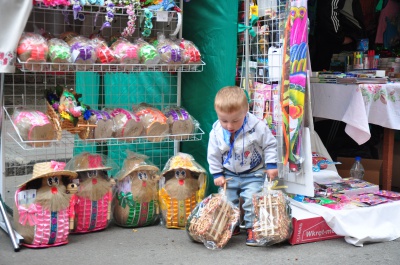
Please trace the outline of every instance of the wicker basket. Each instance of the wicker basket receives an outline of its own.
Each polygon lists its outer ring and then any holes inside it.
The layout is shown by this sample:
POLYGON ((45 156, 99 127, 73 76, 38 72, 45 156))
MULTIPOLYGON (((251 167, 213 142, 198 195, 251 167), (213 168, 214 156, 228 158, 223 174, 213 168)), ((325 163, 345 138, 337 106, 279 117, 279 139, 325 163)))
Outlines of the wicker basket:
POLYGON ((76 126, 70 121, 68 120, 61 119, 60 116, 54 109, 50 104, 50 103, 46 101, 47 109, 47 113, 54 125, 57 132, 57 139, 60 140, 61 136, 62 130, 66 130, 71 133, 74 134, 78 134, 79 138, 84 140, 88 138, 90 130, 90 128, 95 127, 96 127, 96 125, 92 125, 87 121, 82 118, 84 117, 80 117, 76 126))

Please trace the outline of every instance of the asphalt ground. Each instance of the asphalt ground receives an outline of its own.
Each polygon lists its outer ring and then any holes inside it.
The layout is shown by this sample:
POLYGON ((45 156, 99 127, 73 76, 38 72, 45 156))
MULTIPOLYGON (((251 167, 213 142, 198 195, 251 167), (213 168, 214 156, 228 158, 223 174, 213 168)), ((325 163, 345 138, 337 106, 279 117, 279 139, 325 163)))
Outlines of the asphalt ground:
POLYGON ((400 239, 388 242, 366 244, 362 247, 356 247, 345 242, 343 238, 296 245, 291 245, 287 242, 282 243, 267 247, 250 247, 245 244, 246 234, 243 229, 240 235, 232 237, 223 249, 211 250, 206 248, 203 244, 191 241, 186 231, 177 229, 168 229, 161 225, 145 227, 135 229, 119 227, 111 223, 106 229, 98 232, 83 234, 70 234, 68 244, 62 246, 40 249, 31 249, 21 246, 20 251, 15 251, 7 234, 0 228, 0 265, 27 264, 31 265, 54 264, 69 264, 78 265, 83 264, 87 265, 92 264, 128 265, 133 264, 183 264, 198 265, 207 264, 250 264, 254 265, 261 264, 306 264, 365 265, 372 264, 391 265, 400 264, 400 239))

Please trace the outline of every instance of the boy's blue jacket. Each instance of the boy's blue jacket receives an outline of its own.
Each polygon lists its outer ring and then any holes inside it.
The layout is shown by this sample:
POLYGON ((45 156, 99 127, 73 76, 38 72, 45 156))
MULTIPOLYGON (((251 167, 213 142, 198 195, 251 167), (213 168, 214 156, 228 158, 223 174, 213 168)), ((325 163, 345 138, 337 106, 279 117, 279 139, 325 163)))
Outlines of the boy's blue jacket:
POLYGON ((209 171, 215 178, 223 175, 224 169, 228 170, 235 173, 251 172, 262 168, 266 168, 267 164, 277 164, 277 142, 266 124, 251 113, 247 113, 243 129, 238 132, 232 145, 223 138, 227 131, 223 129, 219 121, 215 122, 209 135, 207 158, 209 165, 209 171))

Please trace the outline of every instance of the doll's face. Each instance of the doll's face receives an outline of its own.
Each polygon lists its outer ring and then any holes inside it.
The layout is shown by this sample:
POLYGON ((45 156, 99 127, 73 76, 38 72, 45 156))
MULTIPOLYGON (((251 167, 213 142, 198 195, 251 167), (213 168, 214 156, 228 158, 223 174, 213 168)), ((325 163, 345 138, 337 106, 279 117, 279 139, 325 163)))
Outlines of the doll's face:
POLYGON ((55 176, 51 177, 46 178, 46 180, 45 180, 48 186, 51 187, 57 187, 59 184, 61 179, 59 178, 61 177, 55 176))
POLYGON ((175 177, 179 180, 183 180, 190 176, 190 171, 185 169, 176 169, 175 172, 175 177))

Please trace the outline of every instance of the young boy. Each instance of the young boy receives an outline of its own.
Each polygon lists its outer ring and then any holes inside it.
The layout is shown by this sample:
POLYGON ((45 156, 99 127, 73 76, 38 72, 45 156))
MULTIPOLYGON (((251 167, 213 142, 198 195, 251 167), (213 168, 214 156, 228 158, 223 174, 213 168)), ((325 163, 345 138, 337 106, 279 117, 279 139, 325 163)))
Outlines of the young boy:
MULTIPOLYGON (((265 178, 265 171, 272 180, 278 175, 277 164, 277 143, 275 138, 270 131, 267 125, 249 112, 249 106, 246 95, 243 89, 235 86, 228 86, 221 89, 215 97, 214 106, 218 119, 213 125, 209 138, 207 159, 209 164, 209 169, 214 178, 214 185, 223 187, 226 181, 226 195, 228 200, 232 202, 235 206, 239 206, 239 198, 243 198, 243 204, 245 227, 247 231, 247 235, 246 244, 251 246, 258 244, 253 237, 252 229, 254 217, 254 213, 252 209, 252 195, 261 191, 265 178), (232 179, 228 181, 225 179, 232 179)), ((238 225, 235 229, 234 234, 240 233, 240 228, 238 225)))

